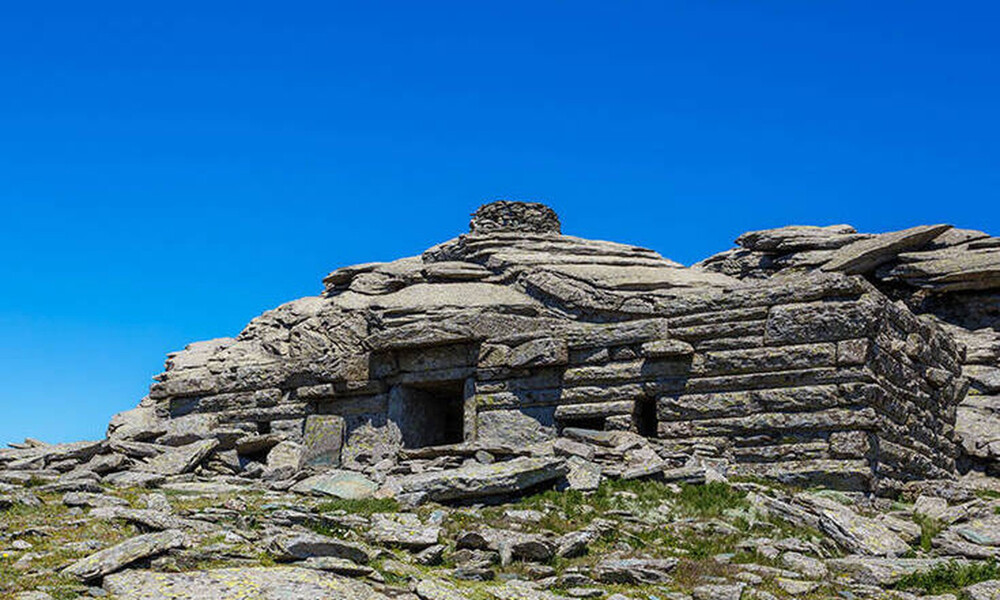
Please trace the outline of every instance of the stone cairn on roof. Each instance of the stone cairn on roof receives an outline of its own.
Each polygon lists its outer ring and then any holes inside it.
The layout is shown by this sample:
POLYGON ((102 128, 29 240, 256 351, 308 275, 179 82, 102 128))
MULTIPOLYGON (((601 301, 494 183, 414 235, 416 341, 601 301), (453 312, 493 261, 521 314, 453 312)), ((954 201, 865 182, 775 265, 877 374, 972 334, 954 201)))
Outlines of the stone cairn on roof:
MULTIPOLYGON (((105 440, 50 445, 32 439, 0 451, 0 511, 58 503, 87 518, 58 525, 59 532, 100 520, 129 523, 141 533, 111 545, 58 538, 52 542, 75 559, 60 572, 30 569, 45 552, 19 543, 17 571, 43 574, 89 586, 126 597, 230 597, 240 585, 261 591, 261 597, 461 599, 447 579, 488 580, 514 563, 531 564, 471 597, 545 599, 565 597, 545 590, 574 590, 573 597, 598 597, 604 585, 675 585, 673 569, 694 556, 693 539, 723 535, 731 553, 764 557, 766 564, 713 565, 711 579, 688 591, 695 598, 776 598, 753 587, 763 581, 776 593, 794 596, 822 589, 864 596, 942 562, 1000 556, 1000 404, 1000 238, 939 224, 880 234, 861 234, 849 226, 795 226, 743 234, 734 248, 687 268, 646 248, 564 235, 556 212, 542 204, 503 200, 483 205, 473 214, 468 232, 410 258, 338 268, 323 279, 323 292, 282 305, 254 319, 236 337, 197 342, 172 355, 138 407, 113 417, 105 440), (550 487, 592 494, 601 486, 617 486, 613 504, 590 505, 587 518, 559 513, 557 531, 539 529, 550 511, 489 508, 550 487), (712 484, 729 485, 741 510, 700 521, 684 508, 685 487, 712 484), (324 512, 322 499, 393 501, 403 509, 374 515, 324 512), (627 487, 629 481, 659 481, 662 503, 648 506, 627 487), (438 578, 386 559, 388 549, 406 549, 406 561, 429 568, 446 560, 438 578), (617 540, 614 554, 573 562, 601 540, 617 540), (181 493, 218 498, 216 505, 176 509, 181 493), (671 537, 638 548, 622 531, 671 537), (228 570, 185 568, 222 557, 236 565, 228 570), (917 501, 902 515, 885 497, 917 501), (796 527, 801 539, 776 528, 778 521, 796 527), (479 525, 448 525, 473 514, 479 525), (440 507, 434 515, 415 510, 426 503, 440 507), (755 537, 735 542, 748 526, 755 537), (408 578, 403 589, 385 581, 408 578)), ((0 523, 0 551, 21 534, 0 523)), ((970 595, 997 593, 987 581, 965 591, 970 595)), ((0 596, 20 589, 10 578, 0 582, 0 596)))
POLYGON ((487 234, 496 231, 516 231, 534 233, 545 233, 560 234, 560 220, 553 209, 541 203, 518 202, 500 200, 481 206, 473 215, 470 225, 470 232, 487 234))

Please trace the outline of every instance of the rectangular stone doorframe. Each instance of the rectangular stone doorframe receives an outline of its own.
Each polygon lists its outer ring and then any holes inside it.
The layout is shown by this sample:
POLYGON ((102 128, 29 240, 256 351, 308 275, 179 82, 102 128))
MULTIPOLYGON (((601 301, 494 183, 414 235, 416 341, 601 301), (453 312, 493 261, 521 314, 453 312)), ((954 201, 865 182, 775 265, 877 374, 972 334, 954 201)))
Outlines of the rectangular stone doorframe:
POLYGON ((408 449, 461 443, 465 440, 468 379, 451 380, 411 381, 394 385, 389 392, 387 417, 400 431, 403 447, 408 449))

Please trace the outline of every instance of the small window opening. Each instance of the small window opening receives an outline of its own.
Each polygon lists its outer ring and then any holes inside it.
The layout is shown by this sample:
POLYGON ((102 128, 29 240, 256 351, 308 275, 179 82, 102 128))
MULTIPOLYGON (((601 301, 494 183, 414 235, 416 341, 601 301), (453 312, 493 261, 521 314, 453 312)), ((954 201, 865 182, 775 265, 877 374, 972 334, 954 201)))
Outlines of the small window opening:
POLYGON ((257 429, 258 434, 269 434, 272 432, 271 425, 270 421, 260 421, 256 423, 257 429))
POLYGON ((404 448, 415 448, 462 443, 464 439, 464 381, 446 381, 404 385, 398 386, 391 398, 389 416, 399 427, 402 435, 404 448))
POLYGON ((577 417, 560 419, 560 434, 563 429, 571 428, 603 431, 606 427, 606 416, 591 416, 589 417, 577 417))

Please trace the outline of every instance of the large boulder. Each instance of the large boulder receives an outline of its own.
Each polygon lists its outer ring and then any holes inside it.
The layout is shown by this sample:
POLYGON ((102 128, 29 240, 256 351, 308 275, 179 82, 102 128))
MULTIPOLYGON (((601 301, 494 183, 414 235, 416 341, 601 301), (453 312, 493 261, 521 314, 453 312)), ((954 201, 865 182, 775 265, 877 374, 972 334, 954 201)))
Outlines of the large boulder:
POLYGON ((563 460, 552 458, 536 458, 520 457, 509 461, 492 464, 477 464, 449 470, 390 477, 379 492, 380 496, 391 496, 406 504, 419 504, 432 501, 441 502, 471 500, 502 496, 518 495, 530 489, 553 483, 567 474, 568 468, 563 460))

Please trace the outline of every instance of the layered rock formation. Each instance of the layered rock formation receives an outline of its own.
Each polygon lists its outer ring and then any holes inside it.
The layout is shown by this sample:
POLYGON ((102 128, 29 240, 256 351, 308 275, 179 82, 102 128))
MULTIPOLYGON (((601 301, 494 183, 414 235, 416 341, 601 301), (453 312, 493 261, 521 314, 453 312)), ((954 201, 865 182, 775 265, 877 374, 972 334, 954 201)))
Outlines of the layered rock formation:
MULTIPOLYGON (((995 348, 987 344, 967 355, 954 337, 958 326, 990 325, 991 247, 987 237, 935 225, 881 236, 864 236, 845 226, 754 232, 740 237, 742 247, 688 269, 645 248, 562 235, 556 213, 543 205, 500 201, 483 206, 474 216, 468 233, 407 259, 340 268, 324 278, 324 294, 288 303, 255 319, 238 337, 197 343, 171 356, 140 408, 115 418, 109 437, 180 445, 211 438, 220 444, 206 452, 236 451, 235 471, 287 480, 310 468, 339 465, 379 480, 399 471, 400 452, 460 443, 519 450, 551 440, 566 428, 631 431, 655 440, 660 459, 679 452, 729 461, 739 473, 852 489, 891 491, 910 481, 953 476, 958 456, 955 414, 971 376, 976 392, 995 393, 992 367, 968 361, 995 362, 995 348)), ((961 439, 968 457, 991 457, 995 446, 968 435, 961 439)), ((971 400, 965 410, 990 412, 995 405, 971 400)), ((976 428, 964 417, 963 432, 976 428)))
POLYGON ((841 225, 828 227, 790 227, 745 233, 736 240, 738 247, 707 259, 694 268, 728 275, 747 281, 795 281, 818 273, 835 272, 859 274, 889 298, 897 301, 927 322, 934 323, 959 343, 963 373, 970 383, 969 392, 958 408, 956 426, 961 449, 961 470, 976 469, 1000 474, 1000 239, 979 231, 955 229, 946 225, 926 226, 876 235, 857 233, 852 227, 841 225))
POLYGON ((563 236, 557 214, 539 203, 495 202, 478 209, 467 233, 412 258, 340 268, 325 278, 323 293, 286 304, 255 319, 237 337, 196 343, 173 355, 139 407, 114 417, 105 440, 53 445, 30 439, 0 451, 0 596, 26 600, 76 597, 147 598, 358 598, 407 600, 637 598, 768 600, 791 598, 994 598, 1000 583, 1000 479, 995 478, 1000 441, 1000 355, 995 238, 940 225, 878 235, 857 234, 850 226, 792 227, 744 234, 735 248, 688 269, 644 248, 563 236))

